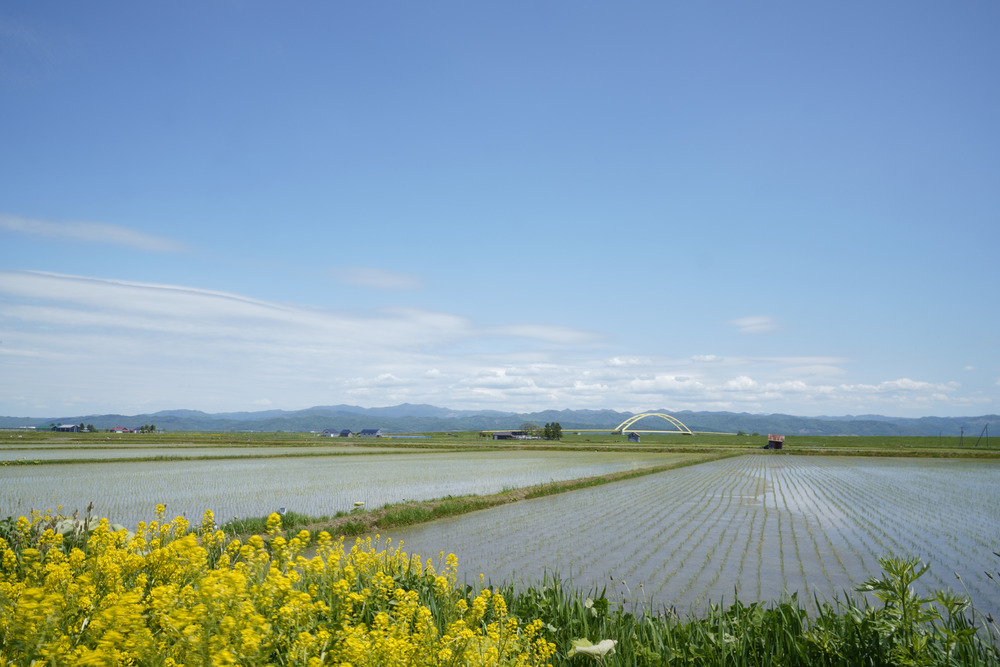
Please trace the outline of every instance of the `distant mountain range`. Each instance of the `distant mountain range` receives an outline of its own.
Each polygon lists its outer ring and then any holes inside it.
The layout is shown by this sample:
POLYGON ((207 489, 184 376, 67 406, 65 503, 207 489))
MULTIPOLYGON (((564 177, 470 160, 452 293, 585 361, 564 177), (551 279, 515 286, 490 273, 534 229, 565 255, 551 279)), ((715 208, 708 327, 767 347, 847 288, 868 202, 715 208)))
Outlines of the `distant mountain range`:
MULTIPOLYGON (((525 421, 540 425, 558 421, 564 430, 612 429, 636 413, 607 410, 552 410, 530 413, 449 409, 428 405, 402 404, 390 407, 368 408, 346 405, 318 406, 296 411, 272 410, 252 412, 208 413, 195 410, 171 410, 135 415, 112 414, 64 416, 45 418, 0 417, 0 428, 36 427, 48 428, 50 424, 91 424, 100 430, 117 426, 134 427, 150 424, 167 431, 283 431, 306 432, 328 429, 359 431, 364 428, 379 428, 388 433, 518 429, 525 421)), ((717 432, 780 433, 789 435, 954 436, 978 437, 988 424, 1000 424, 1000 416, 896 418, 877 415, 804 417, 780 414, 674 411, 655 409, 647 411, 667 413, 680 420, 693 431, 717 432)), ((662 428, 653 421, 646 428, 662 428)))

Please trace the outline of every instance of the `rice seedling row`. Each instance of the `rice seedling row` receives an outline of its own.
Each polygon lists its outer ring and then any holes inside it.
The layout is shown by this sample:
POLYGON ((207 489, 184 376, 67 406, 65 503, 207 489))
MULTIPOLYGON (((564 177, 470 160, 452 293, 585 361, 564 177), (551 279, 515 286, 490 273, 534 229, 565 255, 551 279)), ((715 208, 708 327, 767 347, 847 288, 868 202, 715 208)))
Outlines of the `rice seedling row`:
MULTIPOLYGON (((864 513, 868 531, 875 536, 879 544, 889 552, 900 553, 919 553, 924 547, 925 539, 914 539, 919 532, 904 529, 910 521, 907 516, 926 516, 931 507, 924 506, 924 500, 918 496, 912 497, 905 507, 891 502, 891 498, 898 497, 905 491, 902 486, 877 474, 860 485, 869 488, 869 495, 873 496, 864 513)), ((947 585, 947 581, 939 571, 932 571, 927 577, 936 581, 936 585, 947 585)), ((925 486, 926 482, 917 470, 912 485, 925 486)), ((854 494, 862 494, 862 489, 855 486, 854 494)))
POLYGON ((442 549, 455 552, 471 573, 486 572, 511 581, 540 581, 546 571, 560 575, 585 590, 613 585, 619 597, 682 609, 733 599, 774 599, 795 591, 802 602, 812 605, 812 596, 829 600, 879 571, 878 557, 890 554, 918 556, 932 565, 920 588, 966 588, 978 608, 1000 611, 1000 588, 988 581, 983 572, 996 569, 994 551, 1000 551, 1000 463, 799 456, 754 454, 661 473, 647 477, 503 507, 391 533, 412 551, 434 553, 442 549))
MULTIPOLYGON (((710 518, 700 523, 704 530, 699 530, 688 556, 695 563, 701 557, 702 567, 685 584, 681 594, 685 595, 690 591, 700 591, 708 592, 718 577, 711 578, 710 575, 723 567, 725 555, 721 558, 717 568, 711 568, 712 563, 720 552, 720 547, 727 533, 733 534, 733 540, 738 534, 738 530, 733 530, 732 525, 741 518, 727 511, 731 505, 729 501, 724 507, 720 501, 716 506, 706 508, 710 518)), ((721 480, 717 477, 712 481, 713 485, 718 484, 721 480)), ((717 495, 721 502, 723 494, 717 495)), ((728 497, 731 501, 731 488, 728 497)))
POLYGON ((61 506, 65 512, 82 511, 93 501, 95 512, 129 527, 149 515, 158 502, 168 505, 168 513, 196 518, 209 508, 221 519, 265 516, 281 508, 318 517, 352 510, 359 501, 369 508, 409 500, 493 493, 512 488, 638 469, 688 459, 686 454, 635 454, 549 451, 527 452, 486 451, 292 458, 135 462, 120 462, 93 464, 54 464, 39 466, 0 466, 0 517, 61 506))
MULTIPOLYGON (((881 483, 868 480, 861 484, 855 486, 851 492, 853 498, 865 498, 864 488, 868 489, 868 495, 876 494, 874 498, 875 502, 868 504, 866 514, 870 516, 867 520, 866 530, 874 536, 881 549, 895 553, 914 553, 919 547, 918 543, 909 537, 911 532, 903 529, 905 520, 898 513, 902 508, 891 502, 885 502, 883 498, 898 497, 902 490, 900 485, 893 483, 881 483), (873 513, 875 506, 879 508, 877 514, 873 513)), ((807 469, 802 476, 812 485, 817 482, 814 475, 807 469)), ((946 582, 938 577, 938 585, 946 585, 946 582)), ((908 504, 905 510, 909 511, 913 504, 908 504)))
MULTIPOLYGON (((839 543, 847 544, 852 553, 856 555, 857 551, 853 544, 843 537, 843 522, 837 521, 831 521, 828 525, 824 525, 820 509, 822 505, 820 495, 817 491, 815 486, 806 486, 803 499, 808 509, 803 514, 814 549, 827 583, 827 590, 833 587, 833 577, 839 575, 844 578, 850 571, 846 565, 840 551, 836 547, 832 536, 836 535, 840 536, 839 543)), ((864 566, 862 561, 853 569, 859 569, 864 566)))
POLYGON ((826 562, 820 545, 816 537, 816 533, 823 532, 816 521, 811 522, 810 517, 813 513, 813 504, 811 496, 806 489, 800 485, 801 479, 798 475, 787 478, 789 491, 798 499, 798 505, 801 509, 796 518, 792 523, 794 536, 796 522, 800 527, 798 533, 794 538, 796 546, 796 555, 799 559, 801 573, 804 580, 819 583, 807 571, 812 564, 813 570, 822 581, 821 587, 828 590, 832 585, 832 580, 826 566, 826 562), (816 524, 816 530, 812 529, 816 524), (803 538, 803 528, 805 533, 803 538))
MULTIPOLYGON (((668 526, 673 528, 673 532, 660 538, 664 544, 670 544, 672 540, 677 543, 671 554, 675 561, 678 556, 683 560, 702 557, 699 551, 701 540, 692 540, 690 534, 684 539, 675 539, 682 529, 691 525, 689 521, 684 521, 683 517, 675 515, 673 519, 666 522, 668 526)), ((719 504, 723 496, 716 494, 702 495, 695 504, 703 514, 707 514, 711 520, 718 521, 724 514, 720 509, 719 504), (708 502, 706 498, 711 498, 715 503, 708 502)), ((646 562, 652 554, 641 542, 631 542, 634 556, 624 561, 637 564, 646 562)), ((659 507, 660 516, 670 511, 669 503, 659 503, 654 501, 649 504, 659 507)), ((635 566, 625 568, 622 576, 627 582, 636 570, 635 566)), ((707 554, 713 552, 713 547, 707 546, 703 550, 707 554)), ((683 495, 684 489, 677 490, 683 495)), ((637 499, 637 503, 641 503, 642 499, 637 499)), ((664 560, 665 565, 671 560, 664 560)))
MULTIPOLYGON (((896 467, 907 470, 913 481, 880 484, 885 479, 885 470, 863 466, 843 496, 854 500, 854 506, 861 505, 866 510, 858 516, 864 530, 859 534, 876 539, 866 541, 899 553, 910 553, 927 556, 928 544, 934 542, 934 530, 926 530, 924 519, 952 506, 947 500, 948 495, 959 493, 964 485, 942 490, 942 475, 924 467, 913 467, 913 462, 897 462, 896 467), (927 489, 932 493, 914 493, 913 489, 927 489), (908 498, 906 503, 897 502, 900 497, 908 498)), ((968 541, 957 540, 951 547, 946 545, 937 551, 937 560, 947 559, 957 566, 980 559, 984 550, 967 548, 968 541)), ((954 519, 962 513, 947 512, 938 519, 939 525, 947 527, 964 524, 969 535, 983 535, 983 515, 975 512, 967 512, 964 517, 978 517, 979 522, 974 524, 966 520, 957 523, 954 519)), ((828 536, 835 534, 843 522, 825 520, 829 517, 837 518, 837 512, 823 512, 818 508, 805 514, 817 518, 828 536)), ((803 482, 807 487, 823 489, 831 479, 837 480, 839 474, 830 475, 822 471, 822 480, 815 472, 804 471, 803 482)), ((955 581, 948 568, 937 567, 930 574, 930 584, 945 586, 955 581)), ((855 540, 849 539, 844 542, 852 547, 855 540)))

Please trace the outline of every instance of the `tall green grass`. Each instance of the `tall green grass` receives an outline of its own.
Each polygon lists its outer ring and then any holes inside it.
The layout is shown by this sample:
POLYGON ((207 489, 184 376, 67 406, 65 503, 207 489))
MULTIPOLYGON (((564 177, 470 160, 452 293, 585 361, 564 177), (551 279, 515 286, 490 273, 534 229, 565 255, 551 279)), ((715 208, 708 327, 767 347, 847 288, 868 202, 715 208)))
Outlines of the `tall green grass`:
POLYGON ((411 525, 449 516, 455 516, 482 509, 493 507, 507 501, 495 496, 467 496, 465 497, 449 497, 431 504, 431 506, 390 506, 378 521, 378 527, 381 529, 411 525))
MULTIPOLYGON (((235 518, 221 526, 224 533, 232 535, 263 534, 267 532, 267 525, 268 517, 248 517, 246 518, 235 518)), ((287 531, 291 532, 306 525, 330 521, 330 517, 326 516, 316 517, 292 511, 289 511, 282 515, 282 525, 287 531)), ((339 513, 339 517, 345 513, 339 513)))
POLYGON ((738 601, 726 607, 712 605, 706 615, 681 618, 674 610, 628 609, 607 598, 607 588, 588 597, 574 594, 568 584, 550 576, 540 586, 527 588, 510 585, 500 588, 512 613, 522 619, 541 618, 558 651, 554 664, 589 664, 632 666, 695 665, 709 667, 803 666, 874 667, 933 665, 1000 666, 1000 633, 992 616, 970 608, 968 601, 944 590, 922 597, 913 592, 912 583, 927 570, 916 559, 882 558, 883 575, 860 584, 855 591, 874 594, 877 602, 848 595, 831 603, 816 601, 818 612, 811 616, 795 596, 772 603, 738 601), (614 652, 600 657, 580 655, 570 657, 573 646, 582 639, 594 644, 607 639, 615 642, 614 652))

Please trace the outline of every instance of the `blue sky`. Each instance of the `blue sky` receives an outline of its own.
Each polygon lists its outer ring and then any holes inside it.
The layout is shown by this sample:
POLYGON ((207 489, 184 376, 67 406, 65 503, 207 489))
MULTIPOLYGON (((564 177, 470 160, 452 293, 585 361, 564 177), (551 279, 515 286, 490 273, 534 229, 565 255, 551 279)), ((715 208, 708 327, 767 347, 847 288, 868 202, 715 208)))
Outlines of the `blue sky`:
POLYGON ((961 416, 1000 412, 1000 343, 996 265, 1000 226, 1000 5, 992 2, 691 2, 219 2, 0 3, 0 415, 43 416, 188 408, 210 411, 424 403, 456 408, 531 411, 552 408, 718 410, 815 415, 961 416))

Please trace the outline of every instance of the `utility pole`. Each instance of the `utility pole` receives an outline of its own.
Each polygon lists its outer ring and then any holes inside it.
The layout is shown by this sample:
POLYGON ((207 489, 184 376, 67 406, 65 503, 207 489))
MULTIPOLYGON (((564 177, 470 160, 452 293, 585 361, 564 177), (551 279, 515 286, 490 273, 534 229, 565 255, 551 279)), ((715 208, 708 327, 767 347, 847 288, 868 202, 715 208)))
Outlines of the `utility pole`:
POLYGON ((982 440, 984 433, 986 438, 986 444, 987 450, 989 447, 989 443, 988 424, 986 424, 984 428, 976 442, 976 447, 978 447, 979 443, 982 440))

